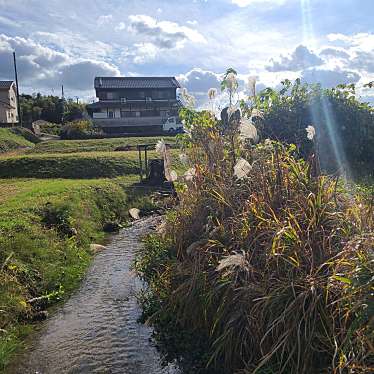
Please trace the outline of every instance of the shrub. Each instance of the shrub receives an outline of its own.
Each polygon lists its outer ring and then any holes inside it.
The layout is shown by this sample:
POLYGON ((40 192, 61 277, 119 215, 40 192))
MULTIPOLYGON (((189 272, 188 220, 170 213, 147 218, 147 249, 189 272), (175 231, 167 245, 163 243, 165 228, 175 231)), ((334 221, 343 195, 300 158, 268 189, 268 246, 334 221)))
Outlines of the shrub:
POLYGON ((38 121, 41 123, 39 124, 41 133, 53 135, 60 135, 62 127, 60 124, 53 123, 44 121, 38 121))
POLYGON ((355 85, 341 85, 331 89, 322 89, 320 85, 314 85, 302 84, 298 79, 292 84, 289 80, 282 81, 282 88, 278 91, 268 88, 261 92, 254 101, 254 108, 262 112, 262 132, 264 137, 284 142, 297 144, 302 155, 307 158, 311 152, 311 145, 305 137, 305 128, 311 124, 316 128, 319 145, 319 155, 322 167, 327 171, 333 172, 338 171, 344 171, 354 176, 362 174, 373 174, 371 162, 374 158, 374 109, 369 105, 356 99, 355 85))
POLYGON ((68 123, 62 127, 60 135, 62 139, 80 139, 99 138, 104 136, 101 132, 94 128, 91 122, 87 120, 76 120, 68 123))

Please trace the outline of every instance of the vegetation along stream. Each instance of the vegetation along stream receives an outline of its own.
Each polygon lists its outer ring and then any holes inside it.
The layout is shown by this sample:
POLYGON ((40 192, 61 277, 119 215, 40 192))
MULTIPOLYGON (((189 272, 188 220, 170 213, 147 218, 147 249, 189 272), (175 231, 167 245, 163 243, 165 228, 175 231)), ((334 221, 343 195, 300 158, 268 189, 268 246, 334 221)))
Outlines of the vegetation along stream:
POLYGON ((168 373, 178 373, 177 369, 170 365, 162 369, 158 353, 151 341, 151 329, 137 322, 140 313, 135 294, 142 288, 142 283, 131 270, 131 264, 136 253, 141 247, 140 237, 149 232, 157 222, 157 217, 138 221, 131 227, 123 230, 113 238, 107 249, 97 254, 80 288, 53 317, 49 319, 32 346, 13 373, 38 373, 42 374, 53 373, 168 373))

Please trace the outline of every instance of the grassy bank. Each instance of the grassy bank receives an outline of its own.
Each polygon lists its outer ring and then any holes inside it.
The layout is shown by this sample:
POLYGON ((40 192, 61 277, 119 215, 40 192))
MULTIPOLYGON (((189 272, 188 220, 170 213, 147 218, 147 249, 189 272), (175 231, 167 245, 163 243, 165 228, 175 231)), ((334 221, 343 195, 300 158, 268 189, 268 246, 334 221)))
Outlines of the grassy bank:
MULTIPOLYGON (((48 153, 27 155, 28 154, 6 156, 0 157, 0 178, 11 178, 15 177, 30 178, 76 178, 80 179, 87 178, 113 178, 126 175, 138 173, 139 169, 138 154, 137 150, 120 152, 91 152, 69 153, 65 154, 61 153, 53 154, 48 153)), ((180 164, 176 151, 172 151, 174 165, 179 168, 180 164)), ((159 157, 155 151, 148 151, 148 159, 159 157)))
POLYGON ((21 135, 17 134, 12 131, 12 129, 6 128, 0 128, 0 153, 10 152, 11 151, 34 147, 34 145, 31 141, 27 140, 21 135))
POLYGON ((46 178, 90 178, 115 177, 123 175, 134 174, 138 172, 137 152, 91 152, 87 153, 51 154, 25 155, 19 155, 0 158, 0 178, 19 177, 46 178))
POLYGON ((149 144, 156 143, 159 139, 163 138, 167 143, 175 143, 175 137, 165 137, 160 136, 156 137, 140 137, 118 138, 95 139, 83 140, 52 140, 43 142, 39 144, 27 153, 67 153, 88 152, 92 152, 113 151, 119 147, 133 146, 139 144, 149 144))
POLYGON ((50 305, 64 298, 77 286, 89 263, 91 255, 89 248, 90 243, 100 243, 104 237, 103 226, 108 222, 120 222, 126 220, 128 208, 133 206, 142 207, 149 207, 150 203, 144 192, 135 190, 131 186, 138 176, 130 176, 109 180, 100 179, 90 180, 64 180, 60 179, 42 180, 34 179, 0 180, 0 338, 0 371, 4 368, 14 352, 21 345, 23 335, 29 331, 30 323, 43 318, 43 311, 50 305))

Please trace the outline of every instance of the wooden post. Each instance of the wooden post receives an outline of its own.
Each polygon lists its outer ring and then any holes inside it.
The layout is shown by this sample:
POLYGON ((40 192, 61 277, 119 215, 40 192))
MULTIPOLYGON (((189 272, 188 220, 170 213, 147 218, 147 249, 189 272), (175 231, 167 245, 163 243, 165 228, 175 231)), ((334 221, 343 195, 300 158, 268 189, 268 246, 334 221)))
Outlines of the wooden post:
POLYGON ((141 153, 141 149, 139 145, 137 146, 138 150, 139 162, 140 176, 140 180, 141 182, 143 178, 142 169, 142 164, 141 153))
POLYGON ((64 88, 62 84, 61 89, 61 97, 62 95, 61 103, 62 109, 61 124, 64 125, 64 112, 65 108, 64 97, 64 88))
POLYGON ((147 179, 148 173, 148 162, 147 151, 148 145, 145 145, 145 174, 147 179))

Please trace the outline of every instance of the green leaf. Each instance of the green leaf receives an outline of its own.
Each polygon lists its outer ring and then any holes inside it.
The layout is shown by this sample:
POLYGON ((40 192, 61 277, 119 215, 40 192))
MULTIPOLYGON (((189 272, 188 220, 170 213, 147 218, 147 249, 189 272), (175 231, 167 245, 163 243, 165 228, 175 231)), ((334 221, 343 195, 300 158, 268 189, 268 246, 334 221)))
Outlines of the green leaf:
POLYGON ((334 279, 350 285, 352 284, 352 281, 349 279, 345 277, 336 275, 332 277, 334 279))

